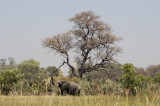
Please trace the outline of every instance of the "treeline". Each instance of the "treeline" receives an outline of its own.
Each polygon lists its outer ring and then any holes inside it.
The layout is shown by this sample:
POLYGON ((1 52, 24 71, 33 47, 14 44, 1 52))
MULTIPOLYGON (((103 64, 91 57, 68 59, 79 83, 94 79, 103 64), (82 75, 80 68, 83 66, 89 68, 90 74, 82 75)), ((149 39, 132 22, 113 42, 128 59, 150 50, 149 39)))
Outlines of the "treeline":
POLYGON ((84 89, 85 88, 88 87, 87 94, 100 94, 98 93, 105 94, 110 94, 112 93, 122 95, 134 95, 134 97, 137 93, 148 92, 152 92, 160 94, 160 65, 151 65, 146 68, 146 69, 133 66, 133 64, 129 63, 122 65, 120 64, 110 63, 110 65, 108 65, 108 68, 98 71, 94 70, 86 75, 84 78, 89 82, 88 85, 82 84, 83 86, 85 85, 84 89))
POLYGON ((56 80, 61 79, 71 82, 71 81, 79 83, 82 89, 81 91, 81 95, 89 95, 108 94, 112 94, 112 93, 120 95, 126 95, 127 92, 130 95, 136 95, 137 92, 142 92, 147 91, 158 92, 159 94, 160 82, 160 65, 152 65, 147 67, 146 69, 142 68, 135 67, 131 64, 125 64, 123 65, 115 63, 110 63, 107 68, 98 71, 96 70, 87 73, 80 79, 76 77, 69 70, 69 75, 65 77, 62 74, 60 70, 59 70, 54 66, 49 66, 46 68, 40 67, 40 63, 37 61, 33 59, 27 60, 22 61, 20 64, 16 64, 14 58, 10 58, 6 59, 0 59, 0 93, 3 95, 37 95, 56 94, 60 92, 52 86, 51 77, 53 77, 55 81, 56 80))
MULTIPOLYGON (((108 68, 98 71, 93 71, 87 75, 90 76, 87 78, 106 79, 110 79, 114 81, 117 81, 120 77, 122 73, 121 72, 122 70, 121 69, 122 65, 120 64, 113 64, 113 63, 109 65, 108 68)), ((134 65, 134 70, 136 73, 136 75, 140 75, 147 76, 153 78, 159 73, 160 73, 160 64, 158 65, 151 65, 146 68, 147 69, 136 67, 134 65)))
POLYGON ((14 59, 12 58, 7 59, 9 60, 5 59, 0 59, 0 84, 1 94, 6 94, 4 95, 13 94, 19 94, 23 95, 30 94, 38 94, 46 92, 46 88, 45 84, 47 83, 47 78, 49 78, 51 76, 57 76, 61 75, 61 73, 56 67, 52 66, 50 66, 46 68, 42 68, 38 65, 40 64, 39 62, 32 59, 28 60, 25 60, 20 63, 21 64, 16 64, 14 59))

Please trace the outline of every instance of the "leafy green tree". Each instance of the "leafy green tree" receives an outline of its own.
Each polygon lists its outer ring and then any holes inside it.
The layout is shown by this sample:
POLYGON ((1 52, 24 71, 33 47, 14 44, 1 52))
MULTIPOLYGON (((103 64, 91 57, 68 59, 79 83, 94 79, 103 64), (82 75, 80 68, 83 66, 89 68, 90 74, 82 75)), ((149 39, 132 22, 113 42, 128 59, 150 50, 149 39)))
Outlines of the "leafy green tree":
POLYGON ((24 75, 23 80, 22 89, 23 87, 23 93, 28 93, 30 92, 35 93, 36 91, 36 94, 40 92, 44 89, 45 86, 43 86, 44 84, 43 85, 43 80, 47 78, 48 77, 44 69, 42 68, 40 68, 39 64, 41 64, 37 61, 32 59, 28 60, 25 60, 18 65, 18 67, 21 71, 21 75, 22 74, 24 75))
POLYGON ((146 89, 148 84, 150 84, 152 80, 153 79, 149 76, 145 76, 141 74, 137 76, 136 75, 136 80, 139 82, 138 86, 140 90, 146 89))
POLYGON ((121 82, 123 87, 130 90, 129 95, 132 95, 130 94, 135 95, 136 95, 136 92, 135 87, 138 86, 139 82, 139 80, 136 80, 136 72, 134 70, 134 66, 130 63, 126 63, 128 64, 124 64, 122 67, 122 77, 120 78, 120 82, 121 82))
POLYGON ((49 77, 54 76, 59 77, 57 76, 61 75, 61 71, 54 66, 48 66, 45 71, 46 71, 46 72, 49 77))
POLYGON ((4 70, 0 71, 0 83, 1 93, 7 95, 8 95, 11 90, 11 86, 12 88, 13 84, 16 84, 22 77, 21 73, 20 75, 20 70, 17 68, 9 70, 4 70))
POLYGON ((159 83, 160 85, 160 73, 157 73, 154 78, 153 80, 155 83, 159 83))
POLYGON ((31 79, 35 79, 33 78, 37 76, 35 75, 39 72, 40 68, 39 65, 40 63, 39 62, 32 59, 28 60, 25 60, 18 65, 18 68, 22 71, 20 72, 24 75, 24 79, 28 81, 33 80, 31 79))

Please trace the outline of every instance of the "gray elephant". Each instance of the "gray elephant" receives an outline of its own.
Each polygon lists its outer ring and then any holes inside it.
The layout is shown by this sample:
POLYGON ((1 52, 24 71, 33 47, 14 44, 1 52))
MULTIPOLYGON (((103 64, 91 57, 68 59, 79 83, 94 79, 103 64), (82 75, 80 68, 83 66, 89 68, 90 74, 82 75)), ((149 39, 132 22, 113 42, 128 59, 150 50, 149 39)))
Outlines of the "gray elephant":
POLYGON ((79 97, 81 89, 81 88, 77 83, 73 82, 71 83, 69 83, 69 94, 74 95, 78 95, 79 97))
POLYGON ((67 94, 74 95, 78 95, 79 96, 80 95, 81 87, 76 83, 75 82, 71 83, 68 82, 64 80, 59 80, 54 83, 53 84, 56 88, 60 88, 61 92, 61 95, 66 95, 67 94))

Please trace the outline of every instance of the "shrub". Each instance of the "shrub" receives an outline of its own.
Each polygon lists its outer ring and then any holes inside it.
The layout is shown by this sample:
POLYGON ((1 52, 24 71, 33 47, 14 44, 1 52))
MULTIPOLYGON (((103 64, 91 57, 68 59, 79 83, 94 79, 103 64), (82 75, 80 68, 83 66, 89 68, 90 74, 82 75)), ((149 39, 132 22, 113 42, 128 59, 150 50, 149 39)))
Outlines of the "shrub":
POLYGON ((139 90, 142 90, 147 89, 148 84, 150 84, 152 80, 153 79, 149 76, 138 75, 137 77, 136 75, 136 79, 139 83, 138 86, 139 90))
POLYGON ((160 84, 160 73, 157 73, 153 80, 154 82, 160 84))
POLYGON ((132 64, 128 63, 126 65, 125 63, 122 67, 122 77, 120 78, 120 82, 121 82, 123 87, 130 90, 129 92, 129 96, 130 94, 135 95, 136 95, 136 91, 135 87, 137 87, 139 85, 140 81, 136 79, 136 72, 134 70, 134 66, 132 64))
POLYGON ((5 95, 8 95, 11 90, 11 86, 12 88, 13 84, 18 83, 18 81, 22 78, 22 74, 21 76, 19 69, 15 68, 15 69, 8 70, 4 70, 0 71, 0 83, 1 93, 5 95))

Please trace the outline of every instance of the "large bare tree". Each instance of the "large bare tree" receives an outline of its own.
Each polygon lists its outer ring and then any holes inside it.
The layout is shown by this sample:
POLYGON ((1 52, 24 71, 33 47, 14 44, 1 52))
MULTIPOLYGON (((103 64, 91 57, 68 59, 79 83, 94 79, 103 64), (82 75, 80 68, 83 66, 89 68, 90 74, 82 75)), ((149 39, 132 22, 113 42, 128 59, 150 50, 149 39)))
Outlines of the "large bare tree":
POLYGON ((103 22, 104 21, 99 20, 100 17, 95 15, 93 12, 89 11, 86 12, 82 12, 78 14, 77 14, 72 18, 68 21, 74 22, 74 26, 72 30, 66 33, 55 35, 53 37, 47 38, 43 40, 42 45, 45 47, 49 48, 54 51, 61 54, 65 59, 61 65, 59 66, 68 65, 72 72, 74 76, 82 78, 83 74, 87 72, 89 72, 93 70, 100 70, 98 69, 107 67, 107 64, 111 62, 115 62, 114 58, 113 57, 119 53, 120 51, 121 53, 121 48, 117 47, 115 43, 116 42, 120 40, 121 38, 114 36, 112 33, 110 26, 103 22), (78 72, 78 76, 75 72, 75 68, 71 62, 70 61, 70 54, 69 56, 70 51, 74 52, 76 54, 74 60, 76 63, 78 72))

